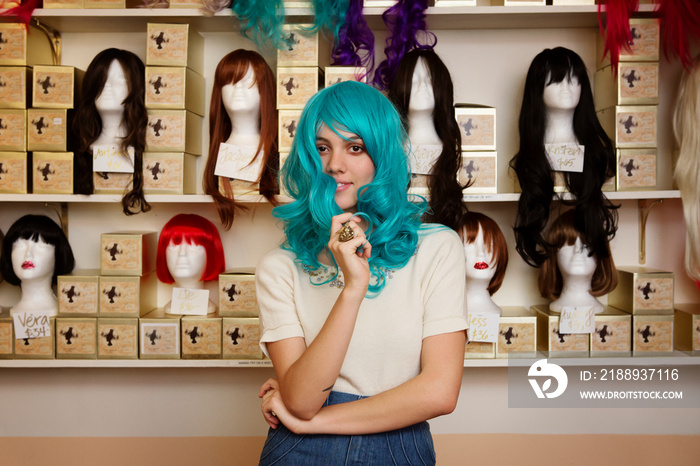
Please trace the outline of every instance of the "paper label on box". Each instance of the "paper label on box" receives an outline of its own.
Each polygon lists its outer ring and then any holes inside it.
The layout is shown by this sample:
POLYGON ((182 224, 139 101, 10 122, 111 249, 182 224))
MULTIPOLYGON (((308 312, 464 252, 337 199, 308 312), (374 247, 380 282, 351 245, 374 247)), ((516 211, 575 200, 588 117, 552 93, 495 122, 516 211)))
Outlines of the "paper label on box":
POLYGON ((629 319, 624 321, 597 322, 594 337, 591 342, 591 352, 602 351, 627 352, 631 350, 631 323, 629 319))
POLYGON ((22 103, 26 107, 26 103, 25 70, 14 68, 0 68, 0 101, 6 104, 17 104, 22 103))
POLYGON ((64 313, 96 314, 98 309, 98 298, 97 294, 98 286, 97 282, 65 281, 67 282, 59 282, 60 288, 58 293, 59 309, 59 314, 64 313))
POLYGON ((572 307, 564 306, 562 309, 559 324, 559 332, 563 334, 589 334, 595 332, 595 315, 592 306, 572 307))
POLYGON ((478 313, 473 313, 469 312, 469 317, 468 340, 476 342, 497 342, 498 338, 499 324, 500 316, 496 314, 478 313))
POLYGON ((559 323, 553 319, 550 322, 548 339, 550 343, 549 351, 589 351, 589 334, 568 334, 559 330, 559 323))
POLYGON ((617 113, 617 132, 618 146, 623 143, 636 145, 647 144, 650 146, 655 146, 657 141, 656 137, 657 115, 655 111, 631 111, 623 112, 621 111, 617 113))
POLYGON ((140 286, 138 279, 126 281, 114 280, 110 280, 109 277, 103 276, 100 282, 101 287, 100 304, 99 312, 101 316, 112 314, 138 314, 140 306, 139 298, 140 286))
POLYGON ((52 336, 51 335, 50 315, 45 312, 28 312, 13 315, 13 321, 15 333, 15 339, 36 338, 52 336))
POLYGON ((631 38, 629 50, 621 48, 619 56, 658 57, 660 30, 659 29, 659 23, 655 21, 650 23, 640 23, 630 24, 630 30, 631 38))
POLYGON ((169 68, 163 67, 156 70, 152 69, 147 70, 146 103, 147 107, 154 104, 172 106, 180 106, 184 109, 185 81, 185 73, 180 71, 180 68, 169 68))
POLYGON ((224 338, 222 344, 222 352, 224 356, 238 358, 253 358, 257 359, 262 358, 262 353, 259 345, 260 333, 259 321, 256 319, 250 319, 252 323, 228 322, 224 318, 223 329, 224 338))
POLYGON ((96 323, 93 319, 91 322, 65 322, 59 328, 57 324, 56 353, 59 354, 96 355, 96 323))
POLYGON ((620 98, 631 101, 634 99, 649 99, 658 98, 659 93, 658 82, 658 72, 659 68, 658 63, 626 63, 622 62, 619 69, 620 81, 620 98))
POLYGON ((665 352, 673 350, 673 320, 663 321, 647 321, 639 319, 635 321, 634 334, 634 351, 665 352))
POLYGON ((148 323, 146 322, 141 324, 140 350, 142 355, 170 355, 179 354, 180 350, 179 341, 179 323, 148 323))
POLYGON ((222 348, 222 323, 221 319, 197 319, 197 321, 182 321, 182 349, 183 355, 220 355, 222 348))
POLYGON ((468 189, 475 188, 496 188, 496 174, 497 170, 496 163, 496 155, 489 157, 477 157, 463 156, 462 161, 463 163, 458 175, 460 184, 464 185, 471 183, 468 189))
POLYGON ((456 116, 461 132, 461 144, 464 146, 495 146, 495 115, 463 114, 459 114, 456 116))
POLYGON ((656 174, 657 170, 656 163, 656 154, 642 154, 634 156, 627 156, 621 155, 619 161, 618 190, 636 188, 650 188, 652 189, 656 187, 656 174))
POLYGON ((575 172, 579 173, 583 172, 584 157, 585 147, 574 143, 564 143, 560 144, 545 144, 545 152, 553 171, 575 172))
POLYGON ((15 28, 1 27, 0 31, 2 34, 2 47, 0 47, 0 60, 23 60, 25 57, 26 33, 24 28, 15 28))
POLYGON ((4 113, 0 110, 0 122, 2 127, 0 131, 0 146, 8 147, 23 146, 26 140, 26 118, 25 114, 4 113))
POLYGON ((207 316, 209 297, 209 290, 205 289, 192 289, 173 287, 170 314, 183 315, 198 315, 207 316))
POLYGON ((439 157, 443 149, 442 145, 418 145, 411 146, 409 157, 411 173, 416 174, 422 174, 427 175, 431 174, 433 165, 439 157))
POLYGON ((99 356, 126 357, 134 356, 138 354, 138 348, 137 343, 138 339, 136 323, 132 324, 104 324, 100 323, 98 326, 98 348, 99 356))
POLYGON ((135 152, 132 146, 127 147, 127 158, 117 145, 95 145, 93 148, 93 172, 134 173, 134 168, 135 152))
POLYGON ((252 182, 255 182, 259 180, 262 168, 262 161, 263 157, 262 153, 258 153, 256 158, 256 148, 245 147, 231 144, 221 143, 219 149, 215 171, 215 175, 252 182))
POLYGON ((535 352, 535 343, 536 328, 535 323, 517 323, 501 322, 499 325, 499 336, 497 350, 500 353, 535 352))
POLYGON ((69 72, 64 72, 44 73, 39 75, 34 85, 34 106, 39 108, 41 103, 59 104, 68 107, 73 105, 73 71, 69 72))
POLYGON ((146 143, 147 147, 169 148, 175 151, 181 151, 185 144, 185 134, 186 118, 184 113, 179 113, 175 115, 155 114, 149 116, 148 128, 146 138, 146 143))
POLYGON ((635 310, 660 310, 673 309, 673 278, 647 278, 639 277, 635 280, 634 301, 635 310))
POLYGON ((0 323, 0 354, 10 355, 12 352, 12 324, 8 322, 9 323, 0 323))
POLYGON ((13 159, 4 159, 0 157, 0 190, 7 191, 26 192, 27 186, 27 180, 26 176, 27 164, 26 157, 13 159))

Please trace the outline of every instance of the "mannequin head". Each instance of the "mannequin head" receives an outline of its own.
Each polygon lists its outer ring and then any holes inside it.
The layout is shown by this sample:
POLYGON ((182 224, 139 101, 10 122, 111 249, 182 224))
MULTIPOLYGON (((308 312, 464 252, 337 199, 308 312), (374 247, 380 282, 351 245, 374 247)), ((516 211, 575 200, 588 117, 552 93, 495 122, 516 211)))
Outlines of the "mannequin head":
POLYGON ((220 143, 228 141, 237 130, 233 122, 240 116, 247 119, 253 118, 257 120, 259 130, 258 155, 263 157, 263 167, 260 180, 260 192, 271 204, 276 205, 276 174, 279 162, 277 148, 277 120, 275 80, 272 71, 261 55, 254 51, 239 49, 224 56, 219 63, 215 72, 209 118, 210 141, 208 157, 203 180, 204 191, 214 198, 220 218, 224 227, 229 229, 233 221, 236 209, 240 207, 234 200, 228 178, 223 178, 223 185, 227 195, 222 195, 219 190, 219 177, 214 175, 220 143), (257 88, 258 95, 253 91, 257 88))
POLYGON ((424 112, 432 110, 432 125, 440 140, 443 147, 442 152, 436 161, 428 180, 431 214, 426 214, 426 221, 441 223, 457 231, 462 216, 466 213, 466 208, 462 200, 462 187, 456 179, 462 162, 461 145, 461 136, 454 112, 454 97, 453 84, 447 67, 433 50, 414 49, 404 55, 398 67, 396 75, 389 88, 388 96, 396 106, 404 120, 409 138, 411 134, 409 113, 420 110, 424 112), (414 95, 418 102, 412 102, 414 95))
POLYGON ((493 295, 500 287, 503 281, 508 262, 508 252, 505 238, 498 224, 488 216, 477 212, 470 212, 465 217, 461 228, 458 232, 464 241, 467 281, 487 281, 487 288, 489 295, 493 295))
POLYGON ((92 179, 92 144, 117 144, 125 154, 129 147, 134 147, 135 159, 133 189, 125 194, 122 200, 124 213, 128 215, 151 209, 143 196, 143 160, 142 155, 145 149, 148 119, 144 101, 145 95, 145 68, 143 62, 132 52, 114 48, 109 48, 98 53, 93 59, 87 69, 83 81, 82 96, 73 121, 73 129, 78 139, 78 151, 76 162, 75 192, 79 194, 92 194, 94 187, 92 179))
POLYGON ((160 281, 167 284, 176 284, 180 281, 196 280, 202 282, 218 279, 218 275, 224 271, 225 267, 224 251, 218 231, 212 222, 196 214, 178 214, 165 224, 161 231, 158 244, 157 259, 157 275, 160 281))

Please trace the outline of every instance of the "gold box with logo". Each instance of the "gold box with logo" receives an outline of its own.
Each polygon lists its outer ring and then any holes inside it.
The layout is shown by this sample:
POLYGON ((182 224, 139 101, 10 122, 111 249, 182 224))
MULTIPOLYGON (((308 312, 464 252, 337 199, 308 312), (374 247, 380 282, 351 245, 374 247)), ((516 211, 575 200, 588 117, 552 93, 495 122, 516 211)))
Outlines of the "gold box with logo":
POLYGON ((686 352, 694 356, 700 355, 700 304, 696 303, 686 303, 682 304, 675 304, 674 319, 674 345, 675 349, 686 352))
POLYGON ((93 192, 95 194, 117 194, 121 195, 132 189, 132 184, 133 174, 129 173, 105 172, 93 172, 93 183, 94 187, 93 192))
POLYGON ((143 190, 145 194, 196 194, 197 172, 196 168, 197 157, 189 153, 165 152, 144 152, 143 157, 143 190))
POLYGON ((148 125, 146 139, 146 150, 152 152, 184 152, 195 155, 202 155, 202 117, 186 110, 170 110, 148 109, 148 125))
POLYGON ((633 356, 669 355, 673 353, 674 345, 674 314, 667 315, 634 315, 632 318, 632 344, 633 356))
POLYGON ((498 168, 496 151, 488 152, 462 152, 462 166, 458 174, 458 178, 461 185, 472 184, 463 190, 467 194, 497 193, 497 174, 498 168))
POLYGON ((0 69, 0 108, 4 108, 25 109, 31 106, 31 97, 29 89, 31 89, 30 81, 31 77, 32 69, 25 66, 2 66, 0 69))
POLYGON ((460 130, 461 138, 461 147, 463 151, 496 151, 496 128, 496 109, 492 107, 472 104, 455 104, 455 115, 460 130))
POLYGON ((110 1, 100 0, 84 0, 84 9, 122 9, 126 8, 126 0, 114 0, 110 1))
POLYGON ((3 42, 0 48, 0 65, 5 66, 30 66, 38 64, 53 64, 53 56, 51 46, 48 40, 42 31, 33 26, 27 27, 22 23, 0 23, 0 36, 3 42))
POLYGON ((319 32, 313 33, 305 32, 303 28, 311 28, 313 24, 284 24, 283 29, 285 48, 277 50, 277 67, 324 67, 330 64, 332 46, 319 32))
POLYGON ((491 5, 498 6, 504 6, 508 7, 517 6, 542 6, 546 5, 546 0, 492 0, 491 5))
POLYGON ((0 151, 12 151, 23 152, 27 151, 27 109, 0 109, 0 151))
POLYGON ((45 65, 34 65, 33 70, 32 93, 33 107, 38 108, 50 108, 71 109, 76 106, 75 98, 80 92, 84 71, 71 66, 45 65))
POLYGON ((26 152, 0 152, 0 193, 9 193, 26 194, 28 191, 28 156, 26 152))
MULTIPOLYGON (((290 151, 302 111, 300 108, 295 110, 279 110, 278 115, 278 146, 280 152, 288 152, 290 151)), ((280 162, 280 169, 282 165, 280 162)))
POLYGON ((660 315, 665 314, 672 315, 674 311, 674 276, 673 272, 659 270, 647 267, 633 266, 618 267, 618 286, 608 294, 608 304, 635 315, 660 315))
POLYGON ((186 67, 174 67, 146 66, 145 81, 146 87, 145 104, 147 108, 158 109, 188 110, 200 116, 204 116, 204 79, 202 75, 186 67))
POLYGON ((232 317, 223 317, 222 340, 222 355, 224 359, 262 359, 264 356, 259 344, 260 338, 260 326, 258 318, 232 317))
POLYGON ((537 314, 538 351, 544 352, 547 357, 588 357, 590 349, 590 334, 586 333, 576 334, 563 334, 559 332, 560 314, 549 310, 549 304, 540 304, 531 307, 537 314))
POLYGON ((101 275, 113 275, 140 276, 155 271, 158 233, 154 231, 126 231, 122 232, 105 233, 101 234, 101 275))
POLYGON ((655 190, 657 186, 657 149, 653 148, 646 149, 617 149, 617 155, 618 159, 617 170, 616 183, 618 191, 655 190))
POLYGON ((595 315, 595 332, 590 334, 590 357, 605 357, 609 356, 620 357, 624 357, 631 356, 631 332, 632 318, 631 314, 625 312, 610 306, 605 306, 604 311, 595 315))
MULTIPOLYGON (((656 18, 630 18, 629 21, 630 32, 632 37, 629 50, 623 47, 620 48, 619 61, 624 62, 659 61, 660 29, 660 20, 656 18)), ((604 34, 597 34, 597 56, 596 61, 599 69, 610 65, 610 57, 609 53, 603 56, 604 48, 604 34)))
POLYGON ((138 359, 138 318, 103 318, 101 317, 97 319, 97 338, 98 342, 97 349, 97 359, 138 359))
POLYGON ((56 317, 56 359, 96 359, 97 355, 97 318, 82 318, 56 317))
POLYGON ((434 0, 434 6, 438 8, 443 7, 468 6, 477 6, 477 0, 434 0))
POLYGON ((169 9, 181 8, 194 9, 201 9, 203 2, 202 0, 169 0, 169 9))
POLYGON ((222 319, 217 313, 205 316, 196 316, 190 315, 182 316, 181 321, 182 359, 220 359, 222 351, 222 319))
POLYGON ((58 313, 59 317, 97 317, 99 308, 99 269, 87 269, 85 270, 77 270, 67 275, 59 275, 57 279, 58 313))
POLYGON ((180 359, 181 355, 180 328, 180 320, 181 316, 165 314, 161 307, 143 316, 139 320, 139 359, 180 359))
POLYGON ((147 23, 146 66, 164 66, 187 67, 203 76, 203 50, 204 40, 202 36, 187 24, 177 24, 147 23))
POLYGON ((84 8, 84 0, 44 0, 42 8, 47 9, 80 9, 84 8))
POLYGON ((139 317, 150 312, 157 307, 157 276, 155 271, 141 276, 123 276, 103 275, 99 276, 99 317, 139 317))
POLYGON ((255 289, 255 276, 254 269, 239 269, 228 271, 219 275, 219 314, 224 317, 259 317, 259 312, 255 289))
POLYGON ((31 108, 27 110, 27 151, 41 151, 64 152, 68 150, 72 111, 67 109, 49 109, 31 108))
POLYGON ((73 152, 32 152, 32 192, 38 194, 73 194, 74 155, 73 152))
POLYGON ((9 310, 0 311, 0 359, 12 359, 13 355, 13 344, 14 340, 13 329, 13 318, 9 315, 9 310))
POLYGON ((277 67, 277 109, 302 109, 310 98, 319 90, 319 86, 323 81, 323 72, 321 68, 314 66, 308 67, 277 67))
POLYGON ((615 106, 597 112, 598 117, 601 125, 618 149, 639 148, 652 148, 657 146, 657 114, 658 106, 615 106))
POLYGON ((486 359, 495 358, 495 350, 496 344, 489 342, 475 342, 467 341, 465 348, 465 353, 464 355, 465 359, 486 359))
POLYGON ((618 105, 654 105, 659 103, 659 62, 619 62, 615 76, 613 74, 612 67, 608 66, 596 72, 594 78, 594 98, 596 111, 618 105))
POLYGON ((502 312, 499 322, 499 329, 498 340, 496 346, 496 358, 531 358, 535 357, 537 348, 537 318, 536 313, 524 307, 512 306, 502 307, 502 312))
POLYGON ((324 81, 325 87, 345 81, 353 81, 367 83, 367 76, 368 72, 366 67, 342 66, 326 66, 324 69, 324 81))
POLYGON ((56 355, 56 317, 50 317, 51 336, 35 338, 15 339, 14 326, 13 331, 14 359, 55 359, 56 355))

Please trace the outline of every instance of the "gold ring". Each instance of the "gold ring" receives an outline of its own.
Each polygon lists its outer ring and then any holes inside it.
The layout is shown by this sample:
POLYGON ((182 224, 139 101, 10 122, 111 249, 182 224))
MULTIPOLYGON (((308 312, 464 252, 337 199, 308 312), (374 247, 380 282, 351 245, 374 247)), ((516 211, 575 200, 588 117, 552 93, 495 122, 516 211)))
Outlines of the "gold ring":
POLYGON ((355 234, 351 226, 349 221, 345 223, 344 223, 341 229, 338 230, 339 240, 341 242, 345 242, 349 241, 353 239, 355 234))

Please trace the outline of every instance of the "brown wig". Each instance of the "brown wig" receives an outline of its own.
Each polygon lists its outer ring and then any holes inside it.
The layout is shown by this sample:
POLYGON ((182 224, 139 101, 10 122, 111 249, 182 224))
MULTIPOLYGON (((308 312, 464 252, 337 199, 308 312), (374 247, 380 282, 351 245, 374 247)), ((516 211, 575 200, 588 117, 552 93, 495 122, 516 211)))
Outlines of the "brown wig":
POLYGON ((219 178, 214 174, 217 161, 220 144, 226 141, 232 131, 232 123, 225 109, 221 95, 221 88, 228 84, 235 84, 245 76, 249 66, 252 68, 260 95, 260 141, 257 153, 263 152, 263 167, 259 182, 261 194, 273 205, 278 205, 275 196, 277 189, 277 174, 279 163, 279 156, 277 146, 277 119, 275 79, 272 71, 261 55, 254 51, 238 49, 223 57, 216 68, 212 93, 209 118, 209 131, 210 135, 209 152, 204 175, 203 186, 205 193, 211 195, 215 202, 222 224, 226 230, 230 229, 236 210, 245 208, 234 201, 231 185, 228 178, 221 177, 225 195, 219 191, 219 178))
POLYGON ((501 287, 505 274, 508 263, 508 249, 506 241, 501 229, 495 221, 489 217, 479 212, 470 212, 462 218, 462 222, 457 231, 462 239, 464 244, 468 244, 472 243, 476 240, 480 226, 483 233, 484 243, 487 247, 489 252, 493 254, 493 260, 497 264, 495 273, 489 283, 488 291, 491 296, 501 287))
POLYGON ((127 215, 150 211, 151 207, 145 199, 143 191, 143 154, 146 144, 146 132, 148 121, 147 111, 145 105, 145 67, 140 58, 130 51, 112 48, 99 52, 93 59, 87 69, 83 81, 81 102, 77 108, 73 122, 73 129, 77 137, 78 148, 76 160, 75 181, 74 193, 79 194, 92 194, 94 190, 92 167, 92 153, 90 147, 99 137, 102 132, 102 122, 94 102, 101 93, 106 82, 108 71, 112 62, 116 59, 121 66, 126 78, 129 91, 127 98, 123 101, 124 111, 123 120, 126 125, 127 134, 120 143, 120 150, 125 154, 129 146, 134 147, 135 159, 132 190, 125 193, 122 199, 123 212, 127 215))
POLYGON ((397 108, 403 119, 408 133, 407 119, 414 69, 419 59, 423 58, 430 74, 435 102, 433 117, 434 126, 443 145, 442 151, 435 163, 428 181, 430 197, 429 204, 430 208, 425 217, 424 221, 443 224, 455 230, 459 228, 460 220, 467 211, 463 198, 463 186, 459 185, 458 174, 462 164, 461 141, 461 133, 454 114, 453 97, 453 85, 448 69, 433 50, 415 49, 407 53, 402 59, 398 67, 396 75, 389 88, 388 96, 397 108))
MULTIPOLYGON (((557 250, 566 245, 573 245, 580 236, 582 242, 587 245, 587 238, 575 227, 575 210, 568 210, 559 216, 552 224, 546 234, 546 239, 552 248, 547 258, 542 264, 538 271, 538 285, 541 295, 546 298, 554 300, 560 296, 563 285, 563 279, 557 261, 557 250)), ((591 281, 591 295, 598 297, 611 292, 617 285, 618 277, 613 258, 610 250, 609 243, 606 243, 607 254, 603 257, 596 257, 597 266, 591 281)), ((589 254, 594 255, 592 249, 589 254)))

